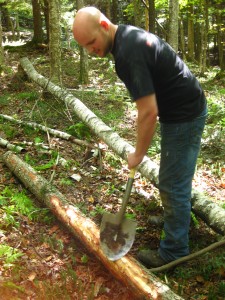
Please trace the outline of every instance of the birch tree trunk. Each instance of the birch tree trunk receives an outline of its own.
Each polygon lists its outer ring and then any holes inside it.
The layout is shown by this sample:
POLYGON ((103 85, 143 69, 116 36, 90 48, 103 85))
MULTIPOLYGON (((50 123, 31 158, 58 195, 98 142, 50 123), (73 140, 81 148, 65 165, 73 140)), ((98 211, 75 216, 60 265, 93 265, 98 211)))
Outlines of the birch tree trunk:
MULTIPOLYGON (((124 140, 115 132, 103 122, 91 111, 77 98, 72 95, 65 90, 57 86, 50 82, 44 77, 36 72, 33 66, 27 58, 23 58, 21 61, 21 65, 24 70, 32 80, 44 88, 47 86, 47 90, 55 96, 63 100, 67 105, 71 107, 80 119, 99 137, 116 153, 125 160, 127 160, 127 154, 134 151, 134 147, 124 140)), ((143 161, 137 168, 140 173, 148 179, 157 187, 158 185, 158 171, 159 169, 156 163, 152 162, 146 155, 143 161)), ((211 224, 207 224, 215 229, 217 232, 221 233, 221 229, 217 226, 217 220, 211 220, 211 224)), ((222 212, 221 216, 223 216, 219 224, 224 223, 225 217, 225 210, 218 207, 222 212)), ((202 198, 200 193, 196 189, 195 194, 199 195, 195 201, 198 202, 202 198)), ((196 204, 196 208, 195 212, 197 215, 201 215, 201 211, 198 211, 198 207, 196 204)), ((223 226, 222 233, 225 236, 225 229, 223 226)), ((204 219, 207 220, 207 217, 204 219)))
POLYGON ((163 283, 157 277, 142 266, 133 258, 129 254, 116 261, 109 261, 101 249, 99 237, 99 229, 93 221, 85 217, 76 207, 69 204, 66 199, 55 187, 51 185, 33 169, 33 168, 11 152, 9 151, 3 155, 4 162, 7 166, 37 198, 40 201, 45 203, 57 217, 72 233, 76 237, 82 242, 91 253, 95 255, 116 278, 125 284, 138 299, 146 300, 153 299, 179 300, 183 299, 174 293, 163 283))

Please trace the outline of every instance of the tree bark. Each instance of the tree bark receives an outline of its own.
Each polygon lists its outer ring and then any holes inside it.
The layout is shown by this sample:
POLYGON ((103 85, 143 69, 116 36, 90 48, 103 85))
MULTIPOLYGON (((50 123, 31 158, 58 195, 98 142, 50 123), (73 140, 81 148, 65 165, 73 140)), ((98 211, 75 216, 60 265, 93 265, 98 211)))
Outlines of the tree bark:
POLYGON ((193 61, 194 59, 194 19, 193 21, 194 16, 194 12, 193 3, 189 0, 188 3, 188 46, 187 44, 188 52, 188 56, 187 56, 190 61, 193 61))
POLYGON ((176 53, 178 50, 178 25, 179 7, 179 1, 175 0, 169 0, 169 27, 168 42, 174 50, 176 53))
POLYGON ((76 143, 76 144, 85 146, 89 148, 94 148, 94 146, 85 141, 77 139, 73 136, 65 132, 60 131, 55 129, 50 128, 43 125, 32 122, 28 122, 15 119, 10 116, 2 114, 0 114, 0 117, 11 122, 19 124, 26 125, 35 129, 37 129, 37 128, 54 136, 76 143))
POLYGON ((4 65, 4 53, 2 41, 2 29, 1 14, 1 10, 0 13, 0 75, 4 65))
MULTIPOLYGON (((115 132, 103 122, 91 111, 78 99, 67 91, 55 85, 41 75, 37 73, 33 66, 27 58, 23 58, 21 61, 21 65, 24 70, 28 75, 28 77, 38 84, 42 87, 46 89, 55 96, 63 100, 68 106, 72 107, 74 111, 81 120, 90 127, 91 130, 98 136, 116 153, 125 160, 127 160, 127 154, 134 151, 134 147, 124 140, 115 132)), ((156 163, 152 162, 146 155, 144 161, 136 168, 140 173, 148 179, 157 187, 158 185, 158 171, 159 169, 156 163)), ((200 193, 195 189, 195 198, 191 200, 194 201, 196 198, 195 211, 196 215, 202 215, 197 204, 202 197, 200 193)), ((218 222, 211 220, 210 224, 207 223, 211 228, 213 224, 213 228, 216 232, 221 233, 221 229, 216 227, 218 227, 218 222)), ((224 212, 222 208, 218 207, 218 210, 223 211, 222 216, 224 212)), ((209 199, 205 206, 212 202, 209 199)), ((222 229, 222 234, 225 235, 225 229, 222 229)), ((224 216, 221 221, 224 222, 224 216)), ((205 217, 204 219, 206 220, 209 218, 205 217)), ((206 199, 202 200, 205 201, 206 199)))
POLYGON ((29 165, 23 161, 16 155, 9 151, 3 155, 3 160, 6 165, 23 183, 37 198, 40 201, 45 203, 57 217, 72 233, 76 237, 84 244, 89 251, 95 255, 116 278, 125 284, 138 299, 162 299, 175 300, 183 299, 174 293, 153 274, 138 263, 135 259, 128 255, 114 262, 108 260, 102 251, 99 245, 99 229, 93 221, 85 217, 79 210, 79 209, 69 204, 66 199, 56 188, 51 185, 42 177, 29 165))
POLYGON ((19 146, 11 144, 9 141, 2 138, 0 138, 0 146, 5 147, 8 149, 13 151, 17 153, 21 153, 26 151, 25 149, 19 146))
POLYGON ((39 0, 32 0, 33 18, 33 26, 34 32, 32 40, 35 44, 44 42, 43 41, 43 33, 42 24, 41 9, 41 5, 39 0))
POLYGON ((215 203, 211 201, 204 195, 195 191, 193 191, 192 198, 192 208, 193 212, 197 214, 200 218, 214 230, 220 234, 225 236, 225 210, 220 207, 215 203))
MULTIPOLYGON (((88 54, 87 50, 79 45, 80 59, 80 67, 79 82, 82 84, 88 84, 89 82, 89 67, 88 54)), ((84 1, 82 0, 77 0, 77 8, 78 10, 84 7, 84 1)))
POLYGON ((61 37, 60 16, 60 1, 58 0, 49 0, 49 44, 50 66, 50 76, 51 80, 57 84, 62 84, 62 80, 61 61, 61 37))

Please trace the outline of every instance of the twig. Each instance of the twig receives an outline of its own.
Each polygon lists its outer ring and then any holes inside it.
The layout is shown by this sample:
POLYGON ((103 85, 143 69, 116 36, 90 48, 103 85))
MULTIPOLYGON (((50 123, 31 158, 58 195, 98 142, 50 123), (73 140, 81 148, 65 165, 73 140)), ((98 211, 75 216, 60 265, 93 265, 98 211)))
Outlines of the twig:
POLYGON ((183 263, 189 260, 191 260, 205 253, 215 249, 216 248, 221 247, 219 246, 225 245, 225 237, 224 237, 218 242, 216 242, 205 248, 189 255, 176 260, 164 265, 160 267, 149 269, 150 272, 159 272, 167 270, 176 266, 179 264, 183 263))

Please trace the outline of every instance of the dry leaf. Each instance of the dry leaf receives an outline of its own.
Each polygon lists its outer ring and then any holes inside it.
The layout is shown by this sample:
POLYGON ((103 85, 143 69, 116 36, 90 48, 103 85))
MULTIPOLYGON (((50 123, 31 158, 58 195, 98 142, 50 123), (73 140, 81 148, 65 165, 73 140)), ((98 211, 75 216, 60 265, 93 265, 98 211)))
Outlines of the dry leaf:
POLYGON ((88 200, 90 203, 94 203, 94 199, 93 196, 90 196, 88 199, 88 200))
POLYGON ((49 231, 49 233, 50 235, 54 233, 59 229, 58 225, 54 225, 49 231))
POLYGON ((30 273, 30 275, 28 276, 28 280, 32 282, 36 277, 37 274, 34 272, 30 273))
POLYGON ((53 257, 51 256, 47 256, 49 257, 45 258, 45 261, 48 262, 51 260, 52 260, 53 257))
POLYGON ((205 282, 204 278, 200 275, 196 276, 196 281, 199 283, 204 283, 205 282))

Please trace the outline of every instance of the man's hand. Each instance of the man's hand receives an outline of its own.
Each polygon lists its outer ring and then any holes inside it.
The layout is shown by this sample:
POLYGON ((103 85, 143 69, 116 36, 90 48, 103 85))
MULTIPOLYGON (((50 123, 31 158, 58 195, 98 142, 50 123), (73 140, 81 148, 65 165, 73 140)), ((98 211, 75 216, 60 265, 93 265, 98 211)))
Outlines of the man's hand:
POLYGON ((136 155, 135 151, 134 153, 129 153, 127 159, 128 157, 128 168, 131 169, 135 168, 143 159, 143 156, 140 156, 136 155))

